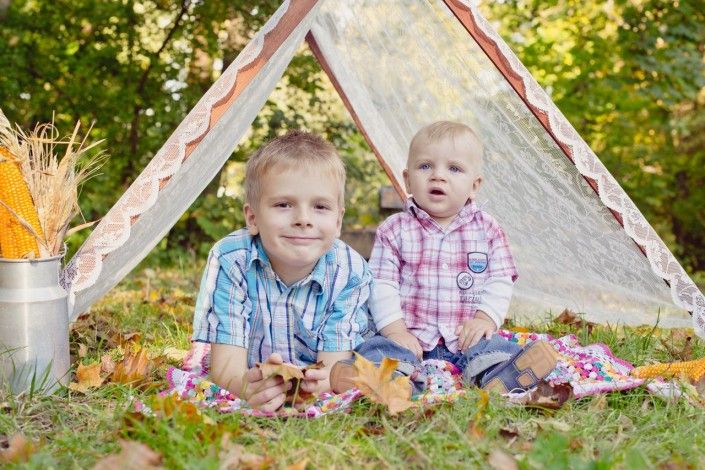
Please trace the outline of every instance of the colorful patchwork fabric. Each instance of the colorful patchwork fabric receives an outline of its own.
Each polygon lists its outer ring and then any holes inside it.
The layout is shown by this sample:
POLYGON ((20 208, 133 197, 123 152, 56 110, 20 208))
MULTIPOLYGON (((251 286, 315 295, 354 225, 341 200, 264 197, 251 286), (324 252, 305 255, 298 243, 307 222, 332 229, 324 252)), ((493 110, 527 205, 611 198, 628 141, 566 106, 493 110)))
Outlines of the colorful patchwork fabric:
MULTIPOLYGON (((523 345, 539 340, 546 340, 556 349, 559 358, 557 366, 546 379, 551 384, 571 384, 576 398, 634 388, 644 384, 645 380, 631 374, 633 366, 615 356, 605 344, 581 346, 574 334, 555 339, 547 334, 500 330, 499 334, 508 340, 523 345)), ((246 403, 207 379, 210 344, 195 342, 181 369, 171 368, 167 376, 169 387, 161 395, 173 395, 202 407, 213 408, 223 413, 235 412, 262 417, 296 417, 315 418, 329 414, 348 410, 353 402, 362 396, 357 388, 341 394, 324 393, 317 400, 301 410, 285 408, 276 412, 266 412, 250 408, 246 403)), ((424 405, 455 401, 465 396, 468 391, 462 386, 460 370, 450 363, 439 360, 428 360, 423 362, 410 379, 422 386, 423 392, 414 396, 414 400, 424 405)), ((663 394, 663 387, 653 387, 657 382, 651 381, 646 385, 652 393, 663 394)), ((672 398, 677 395, 669 387, 668 392, 672 398)))
POLYGON ((549 383, 556 384, 568 383, 572 386, 575 398, 579 398, 591 395, 631 389, 639 386, 645 383, 643 379, 631 376, 633 366, 629 363, 616 357, 606 345, 598 343, 585 346, 581 346, 575 335, 568 335, 557 339, 547 334, 499 330, 499 334, 508 340, 523 346, 537 340, 544 340, 549 342, 558 353, 558 364, 546 379, 549 383))

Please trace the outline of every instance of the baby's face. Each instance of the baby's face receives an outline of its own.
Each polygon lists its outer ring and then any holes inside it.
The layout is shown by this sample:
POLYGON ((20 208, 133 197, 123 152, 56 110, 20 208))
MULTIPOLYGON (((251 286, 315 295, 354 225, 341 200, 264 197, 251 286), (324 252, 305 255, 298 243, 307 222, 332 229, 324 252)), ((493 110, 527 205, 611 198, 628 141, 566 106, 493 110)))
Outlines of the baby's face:
POLYGON ((445 139, 420 145, 415 148, 408 161, 404 176, 407 191, 413 196, 416 203, 442 226, 447 226, 467 202, 474 199, 481 185, 481 148, 477 142, 469 138, 457 138, 455 139, 445 139))

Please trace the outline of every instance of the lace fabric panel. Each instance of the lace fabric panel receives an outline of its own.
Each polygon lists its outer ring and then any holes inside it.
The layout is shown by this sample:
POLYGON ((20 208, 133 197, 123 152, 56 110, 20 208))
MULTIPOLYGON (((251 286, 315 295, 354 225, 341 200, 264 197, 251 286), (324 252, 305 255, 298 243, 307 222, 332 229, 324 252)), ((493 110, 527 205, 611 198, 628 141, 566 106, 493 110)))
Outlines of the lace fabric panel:
POLYGON ((275 29, 290 7, 287 0, 196 105, 134 182, 103 219, 65 269, 62 276, 63 285, 69 292, 70 311, 73 319, 118 282, 149 253, 218 172, 247 130, 275 86, 309 29, 317 7, 313 8, 288 37, 254 79, 213 124, 213 114, 216 107, 230 96, 240 73, 256 60, 262 52, 266 35, 275 29), (187 147, 194 145, 193 151, 187 156, 187 147))
POLYGON ((519 273, 509 314, 534 318, 568 308, 585 313, 588 320, 613 323, 653 324, 659 319, 664 326, 688 326, 692 321, 687 311, 674 304, 668 285, 653 271, 645 256, 571 162, 443 2, 361 0, 356 2, 327 2, 321 8, 312 29, 317 44, 371 140, 399 180, 405 164, 408 144, 417 128, 442 118, 469 123, 481 136, 485 144, 485 182, 478 198, 479 205, 496 217, 508 234, 519 273))

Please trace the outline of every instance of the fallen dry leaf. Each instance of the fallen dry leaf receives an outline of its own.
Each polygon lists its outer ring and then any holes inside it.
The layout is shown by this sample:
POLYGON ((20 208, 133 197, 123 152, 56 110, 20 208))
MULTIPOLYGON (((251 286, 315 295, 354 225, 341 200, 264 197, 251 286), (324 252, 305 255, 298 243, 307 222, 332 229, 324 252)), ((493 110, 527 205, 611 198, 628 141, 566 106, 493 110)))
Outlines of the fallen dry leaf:
POLYGON ((568 384, 564 384, 552 385, 542 379, 534 390, 519 397, 510 397, 509 401, 513 403, 520 404, 530 408, 551 409, 555 410, 559 408, 568 400, 573 397, 573 388, 568 384))
POLYGON ((221 440, 221 449, 219 455, 219 470, 255 470, 269 468, 273 463, 271 458, 267 456, 262 456, 250 453, 241 445, 237 444, 230 440, 230 433, 225 433, 221 440))
POLYGON ((383 404, 388 407, 390 414, 394 415, 416 405, 410 401, 412 391, 411 384, 408 377, 402 376, 391 379, 399 361, 385 357, 379 368, 355 352, 356 359, 354 365, 358 375, 352 379, 357 388, 366 396, 374 402, 383 404))
POLYGON ((149 383, 149 375, 155 367, 157 367, 160 361, 164 357, 150 359, 146 350, 140 347, 136 352, 128 351, 122 361, 116 364, 115 368, 110 377, 111 382, 131 385, 137 387, 149 383))
POLYGON ((308 458, 304 458, 304 459, 297 463, 289 465, 285 468, 288 470, 305 470, 307 466, 309 460, 308 458))
POLYGON ((0 440, 0 463, 21 463, 29 461, 29 460, 36 450, 34 444, 21 433, 16 433, 5 442, 4 439, 0 440))
POLYGON ((666 350, 670 356, 675 361, 690 361, 694 359, 693 355, 692 336, 680 331, 677 332, 671 332, 669 337, 670 341, 667 341, 662 338, 659 338, 660 343, 666 350), (679 344, 683 342, 681 347, 679 344))
POLYGON ((563 324, 575 327, 576 328, 587 328, 589 334, 596 325, 596 324, 583 320, 579 315, 569 309, 565 309, 556 319, 557 322, 563 324))
POLYGON ((95 388, 101 386, 104 380, 100 375, 101 369, 101 363, 96 363, 86 366, 79 364, 76 373, 77 382, 71 382, 69 385, 69 389, 77 391, 85 394, 90 388, 95 388))
POLYGON ((85 344, 81 343, 80 345, 79 343, 78 353, 78 357, 82 359, 83 358, 87 355, 88 348, 87 347, 85 344))
POLYGON ((122 450, 118 453, 107 456, 98 461, 92 468, 92 470, 130 470, 153 469, 159 469, 163 468, 161 465, 162 456, 147 446, 138 442, 123 440, 118 440, 122 450))
POLYGON ((142 336, 141 332, 128 332, 130 333, 115 332, 108 340, 108 345, 110 348, 123 347, 129 346, 132 343, 138 343, 142 336))
POLYGON ((488 457, 488 463, 490 467, 496 470, 518 470, 518 466, 516 461, 514 457, 504 451, 500 449, 493 449, 488 457))
POLYGON ((110 355, 106 354, 101 357, 101 371, 107 375, 111 375, 114 371, 116 366, 115 362, 110 355))
POLYGON ((512 440, 518 437, 519 435, 519 430, 517 426, 515 425, 508 425, 510 426, 505 426, 499 429, 499 435, 507 439, 512 440))

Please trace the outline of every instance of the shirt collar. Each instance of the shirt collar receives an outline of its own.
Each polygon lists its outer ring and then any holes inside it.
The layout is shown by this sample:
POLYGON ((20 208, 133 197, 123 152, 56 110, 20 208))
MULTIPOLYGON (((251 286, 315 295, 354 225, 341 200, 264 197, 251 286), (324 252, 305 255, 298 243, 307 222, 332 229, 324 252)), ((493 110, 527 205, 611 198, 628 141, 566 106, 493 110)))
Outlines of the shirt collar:
MULTIPOLYGON (((310 274, 288 287, 296 285, 304 285, 310 282, 318 284, 317 294, 322 293, 323 289, 326 272, 326 267, 327 261, 331 254, 331 249, 318 260, 310 274)), ((267 268, 277 280, 281 281, 272 268, 271 263, 264 248, 260 236, 253 236, 250 251, 250 260, 248 264, 248 270, 252 265, 256 260, 263 269, 267 268)))
MULTIPOLYGON (((474 216, 480 210, 474 201, 470 201, 463 206, 455 218, 451 222, 446 229, 463 225, 473 220, 474 216)), ((430 224, 438 226, 437 222, 424 210, 418 206, 412 196, 406 199, 405 210, 411 214, 424 224, 430 224)))

